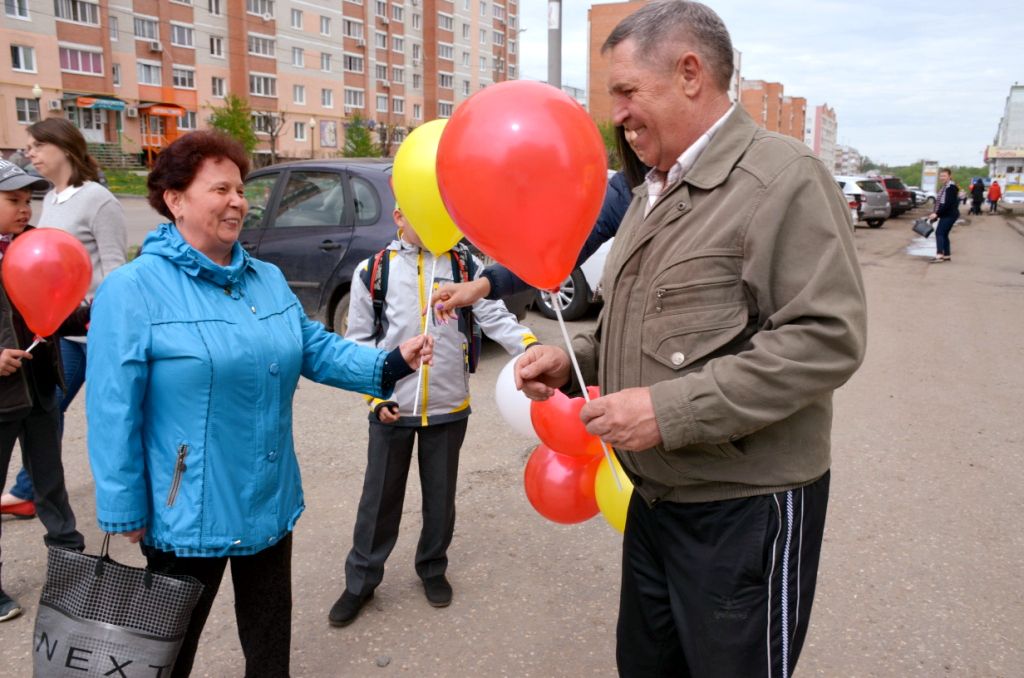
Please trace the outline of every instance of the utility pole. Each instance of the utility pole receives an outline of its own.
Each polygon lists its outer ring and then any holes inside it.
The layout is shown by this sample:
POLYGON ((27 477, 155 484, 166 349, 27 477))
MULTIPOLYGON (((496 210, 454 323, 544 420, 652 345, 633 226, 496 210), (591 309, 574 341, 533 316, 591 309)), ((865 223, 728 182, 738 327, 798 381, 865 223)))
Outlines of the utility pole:
POLYGON ((548 0, 548 84, 561 90, 561 62, 562 40, 562 11, 561 0, 548 0))

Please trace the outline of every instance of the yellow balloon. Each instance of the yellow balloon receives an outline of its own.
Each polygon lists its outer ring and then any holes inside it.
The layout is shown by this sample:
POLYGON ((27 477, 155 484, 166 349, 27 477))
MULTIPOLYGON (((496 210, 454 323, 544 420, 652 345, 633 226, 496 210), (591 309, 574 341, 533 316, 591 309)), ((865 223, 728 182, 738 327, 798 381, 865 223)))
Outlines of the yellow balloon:
POLYGON ((440 195, 436 174, 436 159, 439 142, 447 120, 437 118, 418 127, 403 141, 396 154, 393 169, 393 188, 399 205, 406 219, 414 229, 426 247, 436 256, 450 250, 463 236, 448 213, 440 195))
POLYGON ((596 474, 595 485, 595 493, 598 506, 602 515, 611 526, 621 533, 624 532, 629 503, 633 490, 633 485, 623 470, 617 458, 612 454, 614 472, 621 482, 622 488, 620 492, 606 458, 602 458, 596 474))

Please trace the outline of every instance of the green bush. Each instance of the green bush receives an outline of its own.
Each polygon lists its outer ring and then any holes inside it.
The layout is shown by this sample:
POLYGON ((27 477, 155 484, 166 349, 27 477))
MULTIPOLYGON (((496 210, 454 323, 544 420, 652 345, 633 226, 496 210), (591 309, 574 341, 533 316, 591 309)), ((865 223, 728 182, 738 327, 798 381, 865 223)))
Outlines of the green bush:
POLYGON ((111 169, 105 171, 109 189, 113 194, 146 196, 147 192, 146 183, 148 173, 128 170, 117 170, 111 169))

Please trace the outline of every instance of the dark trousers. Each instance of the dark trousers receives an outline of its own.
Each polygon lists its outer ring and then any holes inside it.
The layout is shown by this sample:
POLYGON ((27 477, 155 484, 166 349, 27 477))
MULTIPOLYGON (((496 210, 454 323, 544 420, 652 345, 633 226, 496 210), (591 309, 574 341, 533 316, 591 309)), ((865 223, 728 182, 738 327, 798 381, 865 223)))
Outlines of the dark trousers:
POLYGON ((972 201, 971 214, 980 215, 981 213, 981 207, 983 202, 983 198, 973 198, 972 201))
POLYGON ((952 216, 948 217, 940 218, 937 223, 935 236, 936 242, 937 255, 951 256, 950 243, 950 239, 949 234, 958 217, 952 216))
POLYGON ((422 502, 422 527, 415 557, 415 569, 421 580, 444 574, 448 564, 447 551, 453 537, 455 521, 455 500, 460 449, 465 436, 468 418, 452 422, 422 427, 402 427, 370 421, 367 467, 353 535, 353 544, 345 563, 346 588, 354 594, 363 595, 373 591, 382 580, 386 561, 397 541, 414 441, 419 437, 418 456, 422 502))
MULTIPOLYGON (((60 338, 61 357, 66 391, 57 387, 57 398, 60 403, 59 424, 59 434, 63 433, 64 414, 84 383, 86 366, 86 345, 60 338)), ((25 468, 22 467, 16 477, 15 484, 11 487, 10 492, 13 496, 23 500, 30 500, 34 498, 32 483, 25 468)))
POLYGON ((990 213, 997 213, 998 211, 998 201, 996 200, 989 200, 989 209, 990 213))
POLYGON ((38 517, 46 529, 44 543, 48 546, 57 546, 73 548, 80 550, 84 548, 84 538, 76 528, 76 520, 70 504, 65 485, 61 454, 61 441, 58 429, 58 408, 46 409, 37 405, 21 419, 0 422, 0 479, 6 479, 15 441, 21 439, 22 461, 36 489, 35 504, 38 517))
POLYGON ((148 567, 156 572, 196 577, 205 587, 194 610, 171 677, 176 678, 190 675, 201 634, 220 586, 226 566, 230 560, 235 602, 235 614, 239 637, 245 660, 245 677, 250 678, 280 678, 289 676, 290 639, 292 602, 291 577, 292 534, 290 533, 277 544, 252 555, 220 557, 178 557, 174 553, 143 546, 142 550, 147 559, 148 567))
POLYGON ((622 588, 617 633, 617 664, 623 677, 677 676, 690 678, 757 677, 786 678, 792 674, 805 638, 813 599, 828 498, 829 474, 800 489, 734 500, 688 504, 661 501, 650 508, 635 492, 629 506, 623 546, 622 588))

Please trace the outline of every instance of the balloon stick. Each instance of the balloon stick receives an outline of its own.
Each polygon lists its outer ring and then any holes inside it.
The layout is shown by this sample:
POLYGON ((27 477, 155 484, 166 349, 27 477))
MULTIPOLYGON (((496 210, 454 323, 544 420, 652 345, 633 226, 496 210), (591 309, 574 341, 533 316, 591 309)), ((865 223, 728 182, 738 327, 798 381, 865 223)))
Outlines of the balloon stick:
POLYGON ((44 343, 46 340, 42 337, 38 335, 35 335, 32 344, 25 350, 30 353, 35 347, 41 343, 44 343))
MULTIPOLYGON (((417 416, 420 396, 424 375, 424 364, 421 362, 418 369, 418 375, 415 399, 414 404, 413 416, 417 416)), ((433 290, 435 271, 436 273, 437 257, 434 255, 431 271, 429 283, 427 287, 427 297, 429 298, 433 290)), ((428 337, 432 313, 428 312, 424 314, 424 327, 423 336, 428 337)))
MULTIPOLYGON (((568 332, 563 317, 560 297, 558 291, 547 292, 552 306, 554 307, 564 341, 579 383, 582 389, 585 401, 589 403, 591 399, 579 365, 571 344, 568 332)), ((611 458, 611 454, 607 445, 602 439, 598 438, 605 458, 613 475, 618 491, 623 492, 623 486, 611 458)))

